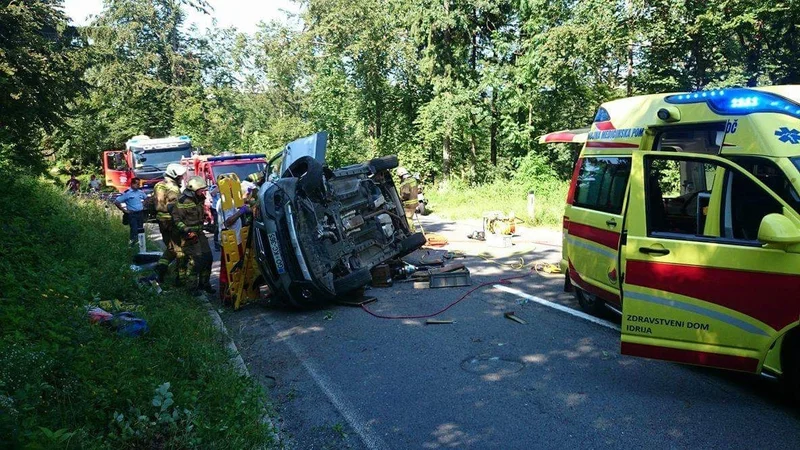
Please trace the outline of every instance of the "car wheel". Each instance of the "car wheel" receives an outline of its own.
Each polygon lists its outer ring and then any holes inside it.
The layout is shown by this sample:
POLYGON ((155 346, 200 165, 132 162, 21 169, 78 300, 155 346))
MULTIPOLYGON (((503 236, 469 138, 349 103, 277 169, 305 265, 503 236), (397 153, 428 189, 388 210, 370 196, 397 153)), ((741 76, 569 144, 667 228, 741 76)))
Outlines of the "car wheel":
POLYGON ((415 233, 410 236, 404 239, 400 243, 400 257, 404 256, 416 250, 425 244, 427 240, 423 233, 415 233))
POLYGON ((334 281, 334 290, 337 296, 339 296, 351 292, 364 286, 372 280, 372 277, 369 269, 359 269, 334 281))
POLYGON ((391 155, 373 159, 368 163, 374 174, 382 171, 389 170, 396 168, 399 164, 398 159, 396 155, 391 155))
POLYGON ((324 185, 324 168, 317 160, 309 156, 305 156, 300 158, 291 164, 284 173, 282 177, 293 177, 298 178, 297 186, 301 190, 312 200, 319 201, 323 199, 325 190, 324 185))
POLYGON ((595 316, 599 316, 604 310, 605 302, 595 295, 587 292, 576 286, 574 288, 574 294, 579 304, 584 311, 595 316))

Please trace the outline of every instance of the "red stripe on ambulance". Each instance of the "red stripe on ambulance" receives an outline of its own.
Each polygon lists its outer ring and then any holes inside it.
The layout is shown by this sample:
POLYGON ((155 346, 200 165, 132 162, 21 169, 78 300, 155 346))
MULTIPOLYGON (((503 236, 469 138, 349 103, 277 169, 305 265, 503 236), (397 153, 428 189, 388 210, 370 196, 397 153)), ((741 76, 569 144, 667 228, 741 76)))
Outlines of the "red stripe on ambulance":
POLYGON ((612 249, 617 251, 620 237, 619 233, 579 223, 575 222, 569 222, 569 235, 592 241, 612 249))
POLYGON ((672 361, 682 363, 713 367, 749 372, 756 372, 760 360, 752 358, 737 356, 712 353, 639 344, 626 342, 621 342, 621 353, 626 355, 672 361))
MULTIPOLYGON (((739 312, 762 322, 777 330, 781 330, 787 325, 796 321, 800 315, 800 297, 797 292, 800 287, 800 276, 676 264, 629 260, 626 269, 626 283, 673 293, 713 303, 739 312)), ((570 224, 570 234, 572 229, 575 224, 570 224)))

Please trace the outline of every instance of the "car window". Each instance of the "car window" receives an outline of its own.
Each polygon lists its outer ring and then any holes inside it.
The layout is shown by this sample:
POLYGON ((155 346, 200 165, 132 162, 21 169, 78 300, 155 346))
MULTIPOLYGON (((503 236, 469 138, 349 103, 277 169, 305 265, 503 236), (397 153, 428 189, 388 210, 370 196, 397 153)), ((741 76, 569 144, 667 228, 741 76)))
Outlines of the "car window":
MULTIPOLYGON (((769 159, 764 157, 750 156, 732 156, 728 158, 744 168, 757 178, 793 208, 796 212, 800 213, 800 196, 785 173, 776 163, 769 159)), ((794 165, 800 165, 800 160, 795 157, 794 165)))
POLYGON ((653 149, 658 151, 677 152, 685 152, 718 155, 725 135, 725 122, 716 122, 712 123, 693 125, 675 125, 662 128, 656 136, 653 149))
POLYGON ((648 221, 648 230, 650 234, 659 232, 698 235, 704 235, 707 208, 717 172, 717 165, 696 161, 653 157, 647 159, 645 185, 646 206, 648 221))
POLYGON ((759 186, 741 173, 729 170, 726 176, 725 188, 726 192, 724 205, 722 211, 723 236, 728 238, 753 241, 757 240, 758 232, 762 219, 767 215, 773 213, 783 213, 783 206, 759 186))
POLYGON ((578 176, 573 204, 580 207, 617 214, 621 213, 624 199, 625 189, 629 178, 631 158, 627 157, 589 157, 584 159, 578 176))
POLYGON ((679 239, 683 237, 723 238, 729 240, 753 242, 757 240, 758 229, 763 218, 768 214, 782 212, 782 204, 765 190, 742 173, 717 163, 703 160, 677 159, 666 156, 648 156, 645 160, 645 192, 648 235, 679 239), (711 203, 719 205, 713 214, 719 214, 718 226, 707 226, 711 203), (719 183, 717 177, 722 177, 719 183))

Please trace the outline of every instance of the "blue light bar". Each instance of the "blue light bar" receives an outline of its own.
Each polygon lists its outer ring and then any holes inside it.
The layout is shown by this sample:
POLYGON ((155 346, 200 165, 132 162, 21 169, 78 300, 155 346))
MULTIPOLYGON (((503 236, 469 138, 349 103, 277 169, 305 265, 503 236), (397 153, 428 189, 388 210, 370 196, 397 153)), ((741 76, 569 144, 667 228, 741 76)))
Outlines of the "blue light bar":
POLYGON ((800 119, 800 104, 772 93, 743 88, 727 89, 695 92, 668 96, 665 101, 672 104, 687 104, 706 103, 711 110, 720 115, 747 115, 753 113, 772 113, 788 115, 800 119))

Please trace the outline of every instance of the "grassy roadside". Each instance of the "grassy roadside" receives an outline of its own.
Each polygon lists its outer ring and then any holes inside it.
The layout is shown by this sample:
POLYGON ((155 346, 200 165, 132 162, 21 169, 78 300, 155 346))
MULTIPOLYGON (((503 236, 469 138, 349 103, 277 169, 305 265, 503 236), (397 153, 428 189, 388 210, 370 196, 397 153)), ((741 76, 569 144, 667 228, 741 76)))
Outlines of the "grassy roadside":
POLYGON ((486 211, 514 212, 516 216, 530 225, 557 228, 561 226, 564 209, 564 205, 569 183, 546 177, 529 183, 521 183, 515 180, 509 181, 495 181, 489 184, 474 186, 468 186, 459 182, 451 183, 444 189, 430 189, 425 191, 431 212, 449 219, 481 218, 486 211), (527 198, 529 190, 533 190, 535 195, 534 217, 530 217, 527 212, 527 198))
POLYGON ((270 448, 270 430, 261 421, 265 396, 255 382, 237 375, 203 304, 182 293, 157 295, 136 285, 136 274, 129 269, 131 253, 126 244, 127 230, 116 220, 109 220, 103 207, 90 201, 68 198, 58 188, 31 178, 2 177, 7 181, 0 186, 0 233, 0 393, 0 444, 26 448, 270 448), (140 338, 123 337, 104 327, 88 323, 86 306, 109 300, 128 310, 136 306, 139 315, 147 320, 151 331, 140 338))

